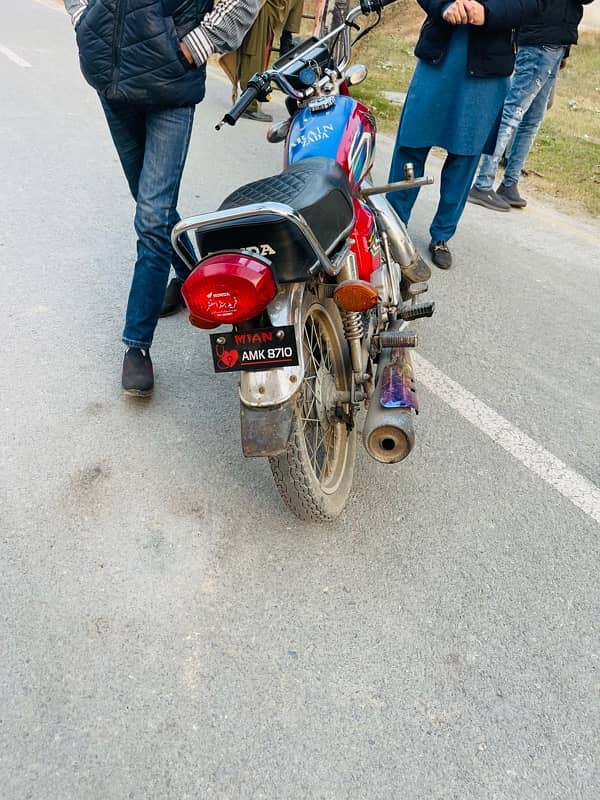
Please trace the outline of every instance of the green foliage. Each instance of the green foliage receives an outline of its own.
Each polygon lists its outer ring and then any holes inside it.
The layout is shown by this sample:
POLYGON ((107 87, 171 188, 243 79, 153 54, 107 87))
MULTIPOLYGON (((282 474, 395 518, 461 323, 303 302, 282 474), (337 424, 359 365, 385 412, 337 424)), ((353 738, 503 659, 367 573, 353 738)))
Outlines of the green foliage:
POLYGON ((398 123, 401 109, 398 105, 389 101, 376 89, 371 88, 367 84, 353 88, 352 92, 352 96, 364 103, 369 107, 376 117, 378 125, 381 129, 389 131, 394 130, 398 123))

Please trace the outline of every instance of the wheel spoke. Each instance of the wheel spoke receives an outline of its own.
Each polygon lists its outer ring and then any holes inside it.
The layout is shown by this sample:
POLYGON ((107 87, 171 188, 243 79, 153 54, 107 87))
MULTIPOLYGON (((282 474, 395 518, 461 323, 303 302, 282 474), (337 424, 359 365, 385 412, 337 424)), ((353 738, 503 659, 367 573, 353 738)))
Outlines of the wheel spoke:
POLYGON ((305 369, 314 373, 314 377, 316 377, 317 370, 317 366, 315 362, 313 351, 313 325, 312 320, 307 320, 307 323, 305 327, 304 338, 305 362, 305 369))
POLYGON ((313 386, 310 387, 306 387, 310 389, 310 397, 307 397, 306 392, 304 395, 304 400, 303 407, 306 414, 308 418, 318 422, 318 417, 316 411, 316 397, 313 386), (314 413, 314 416, 311 415, 314 413))

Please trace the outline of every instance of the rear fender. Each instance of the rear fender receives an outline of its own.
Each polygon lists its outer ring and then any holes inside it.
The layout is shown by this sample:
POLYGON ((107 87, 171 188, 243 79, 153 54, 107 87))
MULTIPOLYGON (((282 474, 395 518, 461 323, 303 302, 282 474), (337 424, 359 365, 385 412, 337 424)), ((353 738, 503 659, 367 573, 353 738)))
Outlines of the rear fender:
POLYGON ((240 399, 244 405, 254 408, 268 407, 279 405, 287 401, 300 389, 304 374, 304 364, 302 342, 302 306, 305 287, 305 283, 295 283, 282 285, 277 294, 267 308, 272 326, 294 325, 299 361, 298 366, 286 367, 264 371, 242 372, 240 382, 240 399))
POLYGON ((242 447, 245 456, 274 456, 285 452, 290 433, 294 409, 304 374, 304 359, 302 343, 302 309, 305 283, 283 285, 267 309, 271 322, 275 326, 294 325, 299 361, 297 366, 280 368, 268 371, 240 372, 240 405, 242 447))

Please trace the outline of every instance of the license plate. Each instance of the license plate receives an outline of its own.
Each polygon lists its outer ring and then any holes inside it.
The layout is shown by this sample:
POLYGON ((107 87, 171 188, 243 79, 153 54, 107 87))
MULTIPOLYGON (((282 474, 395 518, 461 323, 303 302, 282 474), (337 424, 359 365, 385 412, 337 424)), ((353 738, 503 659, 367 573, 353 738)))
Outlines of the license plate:
POLYGON ((261 371, 290 366, 298 365, 298 357, 294 325, 246 331, 211 334, 210 338, 215 372, 248 371, 261 371))

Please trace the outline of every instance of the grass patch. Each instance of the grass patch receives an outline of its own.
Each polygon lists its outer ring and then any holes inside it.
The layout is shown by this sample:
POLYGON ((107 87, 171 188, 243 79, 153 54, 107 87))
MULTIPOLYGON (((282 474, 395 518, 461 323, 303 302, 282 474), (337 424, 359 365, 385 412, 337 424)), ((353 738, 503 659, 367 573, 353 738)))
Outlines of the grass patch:
POLYGON ((399 119, 401 109, 399 105, 388 100, 377 90, 364 85, 356 88, 352 91, 352 96, 366 104, 373 113, 377 119, 378 127, 389 132, 396 129, 399 119))

